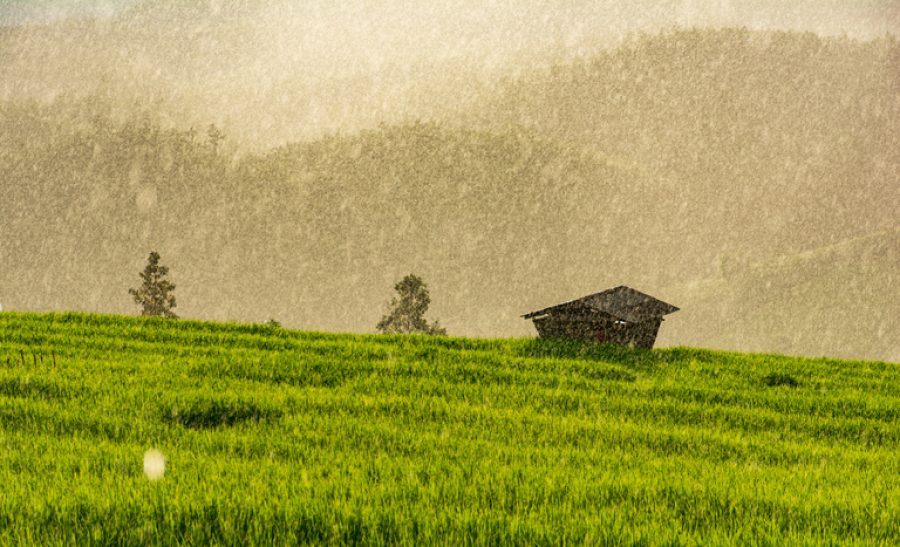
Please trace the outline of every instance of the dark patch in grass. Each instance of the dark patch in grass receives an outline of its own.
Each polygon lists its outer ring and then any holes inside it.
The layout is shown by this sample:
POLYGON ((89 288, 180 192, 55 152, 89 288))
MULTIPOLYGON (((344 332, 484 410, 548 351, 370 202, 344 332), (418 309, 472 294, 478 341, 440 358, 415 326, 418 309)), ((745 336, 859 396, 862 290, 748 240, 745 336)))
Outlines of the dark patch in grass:
POLYGON ((629 372, 623 370, 606 368, 585 367, 577 371, 579 375, 587 379, 594 380, 608 380, 615 381, 632 382, 636 381, 637 377, 629 372))
MULTIPOLYGON (((55 382, 50 382, 37 378, 30 378, 26 376, 22 378, 10 378, 0 379, 0 395, 11 397, 25 397, 33 399, 66 399, 70 398, 74 395, 71 387, 61 385, 55 382)), ((78 389, 79 393, 84 390, 78 389)))
POLYGON ((182 405, 173 405, 163 408, 163 421, 173 424, 178 424, 194 429, 206 429, 224 426, 232 426, 240 422, 251 421, 257 422, 261 419, 273 419, 281 417, 283 413, 279 410, 261 407, 253 402, 235 400, 197 399, 182 405))
POLYGON ((541 358, 552 358, 579 359, 612 363, 626 366, 631 369, 644 370, 650 370, 663 360, 657 351, 629 347, 618 344, 590 342, 561 338, 535 338, 525 341, 522 347, 525 356, 541 358))
POLYGON ((722 362, 724 358, 721 352, 705 349, 679 346, 677 347, 671 347, 660 350, 660 353, 664 355, 664 359, 669 362, 675 362, 680 361, 685 362, 696 361, 700 363, 709 363, 722 362))
POLYGON ((801 383, 793 377, 787 374, 774 372, 767 375, 762 378, 762 382, 766 385, 772 387, 778 386, 799 387, 801 383))
POLYGON ((337 349, 332 356, 327 353, 308 355, 286 352, 265 356, 259 360, 236 360, 229 362, 212 360, 196 364, 190 368, 190 375, 213 378, 236 378, 268 383, 283 384, 299 387, 316 387, 337 388, 360 375, 370 375, 379 360, 376 353, 370 358, 366 353, 361 357, 340 355, 337 349))

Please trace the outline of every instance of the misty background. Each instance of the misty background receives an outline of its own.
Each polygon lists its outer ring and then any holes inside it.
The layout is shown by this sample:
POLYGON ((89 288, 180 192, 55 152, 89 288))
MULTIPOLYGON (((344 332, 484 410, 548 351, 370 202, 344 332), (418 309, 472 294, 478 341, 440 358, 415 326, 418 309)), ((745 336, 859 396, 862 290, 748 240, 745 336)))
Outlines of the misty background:
POLYGON ((682 308, 664 322, 656 344, 900 361, 900 212, 900 2, 794 2, 432 2, 372 1, 343 4, 224 0, 208 2, 6 2, 0 7, 0 300, 8 311, 76 310, 128 314, 140 313, 128 294, 152 250, 169 266, 180 317, 257 322, 273 317, 289 328, 372 333, 401 277, 414 272, 428 282, 433 302, 427 316, 439 319, 452 336, 534 336, 522 313, 624 284, 682 308))

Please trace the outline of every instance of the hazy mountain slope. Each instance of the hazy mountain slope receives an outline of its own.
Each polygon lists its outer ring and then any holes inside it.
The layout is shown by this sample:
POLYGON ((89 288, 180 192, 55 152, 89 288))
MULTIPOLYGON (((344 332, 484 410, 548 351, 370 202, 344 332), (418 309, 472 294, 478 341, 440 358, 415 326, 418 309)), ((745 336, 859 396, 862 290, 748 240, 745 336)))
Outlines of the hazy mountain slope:
POLYGON ((895 360, 900 330, 894 285, 900 278, 896 229, 798 255, 749 265, 722 263, 726 276, 664 289, 665 276, 650 257, 688 255, 691 249, 664 233, 620 229, 638 224, 663 198, 649 189, 666 187, 635 168, 614 167, 600 158, 536 137, 528 131, 493 134, 428 125, 386 126, 377 131, 292 145, 235 163, 213 150, 206 138, 139 123, 116 129, 102 125, 53 146, 5 155, 0 206, 0 296, 7 310, 73 309, 137 313, 127 294, 151 249, 161 252, 178 287, 179 313, 186 317, 259 321, 271 317, 299 328, 372 332, 396 281, 410 271, 424 276, 431 286, 434 304, 430 313, 458 334, 532 334, 532 326, 517 315, 620 283, 635 286, 682 308, 665 322, 657 345, 696 345, 811 355, 836 355, 895 360))
POLYGON ((144 1, 106 19, 74 18, 51 23, 0 27, 0 98, 5 100, 35 98, 46 101, 63 94, 110 96, 118 106, 119 101, 143 100, 165 123, 205 125, 213 121, 246 146, 268 147, 340 131, 348 132, 455 112, 492 93, 499 78, 535 66, 544 66, 616 42, 622 29, 610 33, 608 19, 614 13, 621 24, 634 25, 631 9, 606 9, 586 0, 557 5, 549 2, 518 2, 490 6, 475 0, 429 3, 403 1, 350 3, 224 0, 213 2, 144 1))
POLYGON ((250 320, 274 316, 289 325, 315 329, 372 331, 397 280, 412 270, 431 284, 435 315, 455 333, 528 332, 530 326, 516 316, 559 296, 609 284, 625 272, 644 277, 640 249, 648 244, 613 233, 646 204, 635 192, 656 186, 638 171, 614 167, 600 158, 539 138, 526 131, 492 134, 421 124, 384 127, 376 131, 297 144, 235 162, 214 151, 206 136, 161 129, 147 121, 116 128, 99 121, 93 129, 44 147, 7 149, 3 155, 0 215, 4 237, 0 242, 0 295, 8 308, 134 311, 127 294, 150 250, 158 251, 172 270, 182 316, 250 320), (607 214, 598 214, 606 199, 623 202, 607 214), (605 237, 619 240, 616 246, 597 245, 605 237))
MULTIPOLYGON (((205 133, 211 118, 189 131, 191 116, 174 116, 169 99, 190 96, 164 93, 169 75, 159 70, 157 87, 109 85, 97 95, 57 95, 53 101, 9 100, 0 107, 0 299, 7 308, 25 310, 67 309, 130 313, 136 310, 126 295, 152 249, 173 269, 182 316, 259 321, 272 316, 295 328, 371 332, 396 281, 413 271, 431 284, 435 315, 456 334, 497 336, 533 333, 521 313, 623 283, 667 300, 664 289, 725 272, 738 279, 746 265, 867 235, 889 226, 899 203, 897 43, 893 38, 861 43, 803 35, 725 30, 679 31, 648 37, 583 63, 563 64, 548 73, 519 79, 467 117, 451 116, 442 123, 403 124, 300 142, 262 153, 241 152, 226 124, 226 139, 214 149, 205 133)), ((744 344, 713 329, 697 327, 660 340, 664 344, 744 344)), ((682 316, 717 317, 722 298, 672 300, 682 316)), ((761 306, 756 289, 729 291, 727 311, 761 306)), ((844 350, 812 337, 779 347, 816 354, 844 350)), ((215 78, 216 65, 178 68, 187 58, 172 60, 171 72, 215 78)), ((26 41, 57 28, 51 25, 0 31, 26 41)), ((779 310, 785 322, 818 320, 807 308, 779 310)), ((837 302, 836 285, 811 285, 812 293, 837 302)), ((768 344, 771 333, 745 330, 747 343, 768 344)), ((875 272, 847 269, 860 284, 875 272)), ((887 302, 872 302, 879 314, 891 313, 887 302)), ((816 273, 809 264, 796 269, 804 275, 816 273)), ((294 111, 289 100, 281 117, 294 111)))
POLYGON ((640 37, 617 49, 510 82, 505 92, 473 115, 470 122, 487 128, 521 123, 541 134, 618 156, 631 158, 677 182, 679 193, 666 200, 669 207, 684 208, 698 246, 693 264, 698 273, 709 273, 719 253, 740 254, 754 260, 816 248, 877 231, 886 219, 896 217, 900 199, 900 42, 889 36, 870 42, 820 38, 808 33, 752 32, 745 29, 690 29, 640 37))
POLYGON ((719 277, 661 290, 666 299, 683 309, 668 317, 657 340, 660 345, 694 344, 698 341, 709 347, 811 356, 852 356, 859 358, 900 362, 900 300, 897 296, 897 286, 900 281, 900 228, 889 230, 824 248, 762 262, 727 277, 719 277))

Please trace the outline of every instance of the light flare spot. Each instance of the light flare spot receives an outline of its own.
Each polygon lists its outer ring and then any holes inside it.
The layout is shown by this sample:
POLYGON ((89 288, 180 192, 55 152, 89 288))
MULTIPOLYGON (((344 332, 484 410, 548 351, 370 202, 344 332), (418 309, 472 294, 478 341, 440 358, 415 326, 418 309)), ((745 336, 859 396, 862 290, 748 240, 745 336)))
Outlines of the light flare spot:
POLYGON ((165 471, 165 458, 159 450, 155 449, 149 449, 144 455, 143 467, 145 475, 149 480, 154 481, 162 478, 165 471))

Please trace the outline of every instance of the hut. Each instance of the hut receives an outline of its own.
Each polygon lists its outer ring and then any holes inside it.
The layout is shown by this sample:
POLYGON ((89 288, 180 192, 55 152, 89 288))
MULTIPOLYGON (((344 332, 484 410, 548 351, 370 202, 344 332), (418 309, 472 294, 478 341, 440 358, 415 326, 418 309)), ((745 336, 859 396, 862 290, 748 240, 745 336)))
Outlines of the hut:
POLYGON ((607 290, 529 313, 521 316, 526 319, 532 319, 540 337, 564 337, 589 341, 610 342, 639 348, 652 349, 664 316, 680 309, 626 286, 619 286, 607 290))

